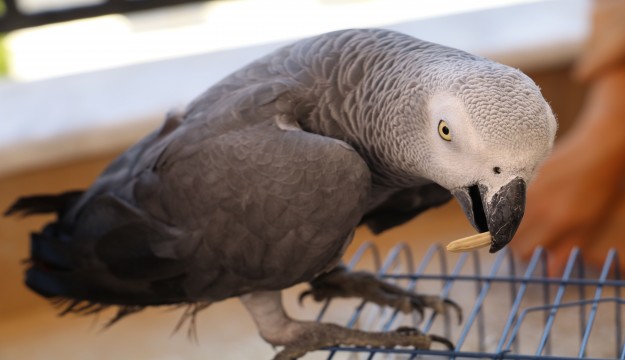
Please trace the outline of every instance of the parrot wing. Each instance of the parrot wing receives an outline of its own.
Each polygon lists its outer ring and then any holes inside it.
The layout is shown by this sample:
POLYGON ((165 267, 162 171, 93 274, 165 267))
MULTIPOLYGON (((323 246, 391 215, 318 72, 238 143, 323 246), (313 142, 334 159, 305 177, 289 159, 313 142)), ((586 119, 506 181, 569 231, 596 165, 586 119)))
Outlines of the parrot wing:
POLYGON ((153 135, 145 140, 144 147, 129 150, 140 158, 127 157, 111 167, 82 198, 70 221, 52 223, 41 233, 33 237, 32 265, 27 276, 27 285, 42 294, 112 304, 149 305, 218 300, 252 291, 279 289, 310 279, 337 263, 365 209, 371 179, 368 167, 356 151, 344 142, 299 130, 282 130, 273 118, 219 134, 200 122, 181 123, 164 135, 153 135), (142 158, 157 153, 149 162, 142 158), (160 154, 150 148, 160 148, 160 154))

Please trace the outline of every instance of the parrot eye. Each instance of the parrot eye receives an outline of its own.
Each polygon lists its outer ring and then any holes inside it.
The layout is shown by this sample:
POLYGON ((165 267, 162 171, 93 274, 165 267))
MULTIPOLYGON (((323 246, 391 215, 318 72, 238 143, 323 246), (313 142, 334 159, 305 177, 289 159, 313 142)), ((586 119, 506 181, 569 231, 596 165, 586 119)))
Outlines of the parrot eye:
POLYGON ((451 135, 450 130, 447 124, 444 120, 440 120, 439 124, 438 125, 438 131, 441 138, 446 141, 451 141, 451 135))

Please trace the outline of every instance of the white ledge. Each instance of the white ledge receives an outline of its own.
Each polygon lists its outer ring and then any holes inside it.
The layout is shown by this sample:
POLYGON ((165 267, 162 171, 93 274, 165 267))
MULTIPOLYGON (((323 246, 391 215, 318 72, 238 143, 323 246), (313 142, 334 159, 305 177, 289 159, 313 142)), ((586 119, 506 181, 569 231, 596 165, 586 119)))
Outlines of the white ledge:
MULTIPOLYGON (((26 83, 10 82, 0 83, 0 177, 38 167, 116 151, 129 146, 161 123, 164 113, 173 108, 181 108, 201 92, 231 72, 256 58, 285 44, 281 42, 130 66, 83 74, 26 83)), ((385 26, 423 39, 462 49, 523 69, 532 69, 557 65, 570 61, 578 54, 588 28, 588 0, 554 0, 472 12, 385 26)))

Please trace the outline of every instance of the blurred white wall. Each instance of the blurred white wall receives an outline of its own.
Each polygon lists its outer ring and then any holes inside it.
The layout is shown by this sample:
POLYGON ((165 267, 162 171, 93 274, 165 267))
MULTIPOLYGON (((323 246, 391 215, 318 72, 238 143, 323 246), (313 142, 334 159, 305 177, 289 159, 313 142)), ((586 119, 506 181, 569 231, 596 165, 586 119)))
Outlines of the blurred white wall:
MULTIPOLYGON (((10 78, 24 81, 35 80, 183 56, 293 39, 338 29, 358 27, 377 27, 397 23, 523 3, 537 2, 538 0, 360 0, 239 0, 235 1, 212 1, 185 5, 126 15, 113 15, 21 30, 13 33, 6 39, 10 55, 10 78)), ((46 9, 57 9, 64 4, 96 3, 100 0, 21 0, 22 8, 30 12, 46 9)), ((445 32, 446 28, 442 27, 436 31, 445 32)))

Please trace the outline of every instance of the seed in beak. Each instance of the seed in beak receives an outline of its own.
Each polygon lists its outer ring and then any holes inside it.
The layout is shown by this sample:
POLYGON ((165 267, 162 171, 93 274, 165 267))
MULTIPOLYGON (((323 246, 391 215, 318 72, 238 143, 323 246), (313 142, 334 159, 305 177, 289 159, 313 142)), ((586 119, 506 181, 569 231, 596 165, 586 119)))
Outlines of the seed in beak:
POLYGON ((490 232, 484 232, 478 234, 460 239, 453 241, 446 246, 446 250, 452 252, 465 252, 473 250, 479 248, 491 245, 492 240, 490 232))

